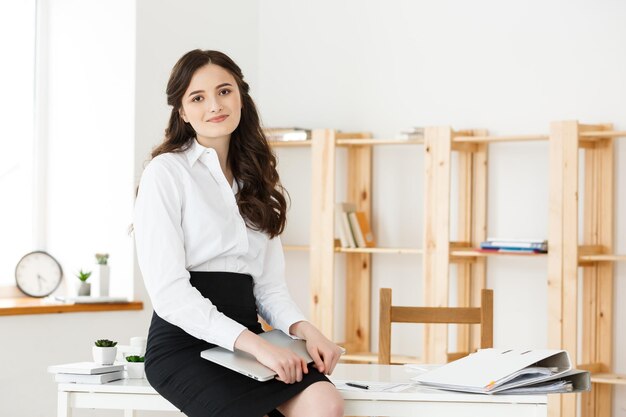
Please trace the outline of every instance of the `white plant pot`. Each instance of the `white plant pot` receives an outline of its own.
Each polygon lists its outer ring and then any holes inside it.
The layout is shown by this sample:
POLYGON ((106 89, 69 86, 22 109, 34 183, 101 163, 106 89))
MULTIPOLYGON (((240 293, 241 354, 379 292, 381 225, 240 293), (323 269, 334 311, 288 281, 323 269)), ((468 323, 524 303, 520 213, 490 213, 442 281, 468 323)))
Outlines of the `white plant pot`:
POLYGON ((90 296, 91 294, 91 284, 86 282, 79 282, 77 286, 77 295, 80 296, 90 296))
POLYGON ((132 379, 136 379, 143 378, 144 376, 144 362, 128 362, 126 364, 127 378, 132 379))
POLYGON ((104 297, 109 296, 110 269, 109 265, 104 265, 98 264, 95 272, 94 289, 94 296, 102 296, 104 297))
POLYGON ((116 356, 117 350, 117 346, 111 347, 103 347, 93 346, 92 349, 93 359, 95 363, 102 365, 110 365, 114 363, 116 356))

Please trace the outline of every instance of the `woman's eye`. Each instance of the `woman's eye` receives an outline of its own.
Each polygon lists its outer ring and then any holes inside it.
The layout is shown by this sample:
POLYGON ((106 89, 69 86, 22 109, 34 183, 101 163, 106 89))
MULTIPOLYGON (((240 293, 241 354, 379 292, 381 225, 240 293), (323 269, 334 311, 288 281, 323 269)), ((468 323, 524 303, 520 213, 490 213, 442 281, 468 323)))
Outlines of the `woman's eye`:
POLYGON ((203 100, 203 97, 201 96, 196 96, 192 98, 192 102, 199 102, 203 100))
POLYGON ((224 89, 220 91, 219 94, 222 95, 226 95, 230 93, 232 91, 228 89, 224 89))

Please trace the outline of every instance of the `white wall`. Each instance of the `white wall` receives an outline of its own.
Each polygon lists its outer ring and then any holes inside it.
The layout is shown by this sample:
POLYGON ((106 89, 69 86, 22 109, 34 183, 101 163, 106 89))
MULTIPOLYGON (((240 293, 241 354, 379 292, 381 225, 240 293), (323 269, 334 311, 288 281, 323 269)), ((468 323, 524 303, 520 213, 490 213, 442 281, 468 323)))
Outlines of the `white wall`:
MULTIPOLYGON (((492 134, 547 133, 552 120, 575 119, 588 123, 613 122, 618 129, 626 129, 625 38, 626 3, 614 1, 550 1, 502 2, 494 0, 464 1, 398 1, 324 0, 313 2, 279 0, 262 3, 260 26, 260 96, 256 97, 266 125, 339 128, 345 131, 370 131, 378 137, 393 137, 403 126, 450 125, 457 129, 486 127, 492 134)), ((488 235, 508 237, 547 237, 548 182, 547 143, 497 144, 490 147, 488 235)), ((374 234, 382 246, 420 246, 423 229, 423 161, 418 148, 377 148, 374 152, 375 171, 373 181, 374 234)), ((547 346, 546 259, 490 258, 487 283, 495 292, 495 345, 500 346, 547 346)), ((373 262, 372 323, 376 323, 379 286, 392 286, 396 302, 410 304, 421 304, 421 258, 409 256, 375 255, 373 262)), ((307 150, 280 150, 283 180, 296 199, 284 242, 298 244, 308 237, 307 187, 310 180, 292 159, 306 160, 307 150)), ((615 371, 626 373, 626 340, 621 330, 626 322, 626 310, 620 300, 626 296, 626 265, 618 263, 615 272, 615 371)), ((626 196, 620 191, 617 205, 616 250, 626 254, 626 196)), ((308 282, 308 258, 299 252, 286 255, 292 281, 308 282)), ((422 350, 418 337, 406 336, 407 330, 393 334, 394 350, 412 353, 422 350)), ((625 189, 626 143, 620 142, 617 149, 617 190, 625 189)), ((615 416, 626 416, 626 389, 620 387, 615 390, 615 416)), ((307 286, 300 284, 295 295, 308 306, 307 286)), ((341 341, 343 332, 340 319, 334 335, 341 341)), ((377 326, 372 329, 372 345, 377 347, 377 326)), ((344 179, 340 179, 338 197, 342 199, 344 179)), ((337 285, 339 302, 345 296, 337 285)))
MULTIPOLYGON (((111 294, 116 295, 132 295, 133 269, 132 240, 127 233, 133 201, 134 117, 135 6, 133 2, 118 0, 104 2, 97 0, 50 0, 39 2, 43 29, 42 40, 41 71, 47 75, 42 79, 42 132, 49 154, 42 165, 48 192, 41 201, 47 208, 45 239, 46 249, 60 261, 65 273, 64 285, 59 292, 73 292, 76 279, 73 274, 80 269, 94 270, 96 252, 110 252, 111 278, 111 294)), ((56 392, 53 377, 45 371, 50 364, 92 360, 90 350, 94 340, 104 338, 116 340, 121 344, 128 344, 130 337, 147 334, 149 311, 117 312, 33 315, 0 317, 1 346, 0 351, 0 416, 47 417, 56 413, 56 392)))
MULTIPOLYGON (((50 242, 69 271, 89 264, 92 253, 109 245, 119 290, 131 281, 132 247, 120 228, 128 225, 134 189, 150 150, 161 141, 168 114, 164 90, 172 64, 191 48, 220 49, 232 56, 245 72, 266 125, 294 125, 371 131, 378 137, 389 137, 406 126, 446 124, 458 128, 485 127, 495 134, 546 133, 551 120, 575 118, 585 122, 614 122, 617 128, 626 129, 623 110, 626 94, 624 49, 626 6, 619 2, 528 2, 512 4, 488 0, 474 2, 372 1, 289 1, 257 2, 250 0, 229 2, 141 0, 135 2, 55 0, 47 2, 51 10, 51 42, 57 48, 50 58, 50 132, 52 148, 50 242), (112 214, 100 212, 91 185, 76 178, 101 171, 112 214), (55 154, 71 151, 77 156, 76 167, 62 167, 54 163, 55 154), (103 236, 79 247, 80 236, 76 231, 103 236), (76 194, 80 193, 92 201, 90 207, 77 210, 76 194), (100 98, 116 100, 116 106, 102 107, 100 98), (108 227, 96 228, 93 218, 104 218, 108 227), (107 163, 113 154, 121 163, 107 163), (61 35, 75 29, 76 36, 61 35)), ((151 307, 147 303, 145 311, 0 317, 0 414, 21 417, 49 416, 54 413, 56 400, 52 377, 44 372, 48 364, 90 359, 88 341, 109 333, 122 341, 146 331, 151 307), (51 353, 41 353, 50 344, 51 353)), ((492 145, 490 167, 489 235, 505 236, 545 236, 547 228, 547 164, 545 144, 492 145)), ((374 203, 374 231, 380 245, 419 246, 422 234, 422 151, 409 147, 375 150, 374 203)), ((545 260, 490 259, 489 284, 496 292, 496 345, 546 345, 545 260)), ((296 150, 280 150, 281 173, 293 200, 285 243, 303 244, 308 241, 309 196, 308 153, 296 150)), ((374 259, 374 289, 391 285, 398 302, 419 303, 421 259, 408 256, 378 255, 374 259)), ((620 331, 626 321, 626 307, 618 302, 626 293, 624 263, 616 265, 615 371, 626 374, 625 337, 620 331)), ((306 253, 287 254, 289 285, 297 300, 307 309, 308 262, 306 253)), ((626 194, 618 194, 616 240, 618 253, 626 253, 626 194)), ((618 190, 626 181, 626 145, 618 143, 618 190)), ((420 344, 413 338, 394 334, 395 348, 411 351, 420 344)), ((626 390, 616 389, 615 416, 626 416, 626 390)), ((134 265, 135 293, 147 302, 137 269, 134 265)), ((76 416, 112 416, 120 413, 80 410, 76 416)), ((377 317, 377 296, 374 290, 372 316, 377 317)), ((338 303, 344 297, 338 280, 338 303)), ((346 178, 340 178, 337 187, 342 191, 346 178)), ((338 322, 336 337, 343 336, 338 322)))

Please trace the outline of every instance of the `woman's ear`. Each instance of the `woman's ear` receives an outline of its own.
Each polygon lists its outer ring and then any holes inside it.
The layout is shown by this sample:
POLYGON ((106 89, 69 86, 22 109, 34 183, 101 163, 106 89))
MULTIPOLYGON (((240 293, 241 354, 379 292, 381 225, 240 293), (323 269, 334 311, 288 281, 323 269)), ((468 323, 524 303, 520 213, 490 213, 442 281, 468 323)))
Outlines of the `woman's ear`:
POLYGON ((183 108, 181 107, 179 110, 179 114, 182 119, 183 119, 185 123, 188 123, 188 120, 186 116, 183 108))

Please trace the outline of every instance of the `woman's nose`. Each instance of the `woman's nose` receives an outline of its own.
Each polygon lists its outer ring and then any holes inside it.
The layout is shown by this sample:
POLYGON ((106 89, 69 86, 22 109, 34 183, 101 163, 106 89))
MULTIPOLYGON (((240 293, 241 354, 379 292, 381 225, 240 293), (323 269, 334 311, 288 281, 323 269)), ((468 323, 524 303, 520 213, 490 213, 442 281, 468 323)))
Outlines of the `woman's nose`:
POLYGON ((216 113, 222 110, 222 107, 218 98, 216 97, 211 99, 207 100, 208 106, 208 110, 213 113, 216 113))

